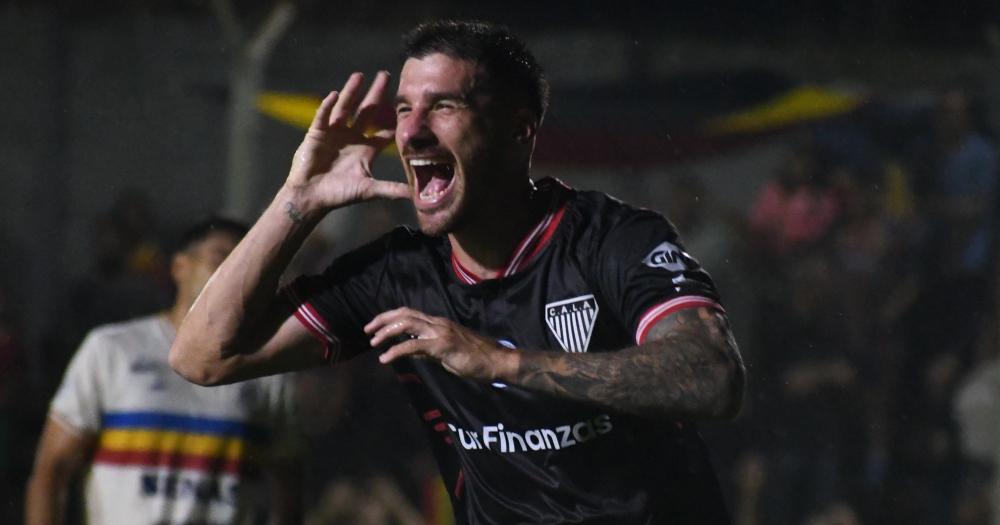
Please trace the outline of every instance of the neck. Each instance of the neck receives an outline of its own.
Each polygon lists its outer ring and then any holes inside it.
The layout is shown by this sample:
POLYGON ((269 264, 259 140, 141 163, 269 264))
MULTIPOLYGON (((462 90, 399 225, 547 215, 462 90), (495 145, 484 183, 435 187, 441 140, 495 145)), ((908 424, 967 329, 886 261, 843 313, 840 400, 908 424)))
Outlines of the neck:
POLYGON ((176 330, 180 325, 192 305, 190 302, 183 301, 179 299, 168 309, 161 313, 176 330))
POLYGON ((538 198, 532 183, 526 185, 509 198, 494 198, 490 201, 494 205, 476 211, 474 220, 448 236, 453 252, 463 266, 482 278, 494 278, 502 271, 518 244, 542 218, 546 211, 548 204, 547 199, 538 198))

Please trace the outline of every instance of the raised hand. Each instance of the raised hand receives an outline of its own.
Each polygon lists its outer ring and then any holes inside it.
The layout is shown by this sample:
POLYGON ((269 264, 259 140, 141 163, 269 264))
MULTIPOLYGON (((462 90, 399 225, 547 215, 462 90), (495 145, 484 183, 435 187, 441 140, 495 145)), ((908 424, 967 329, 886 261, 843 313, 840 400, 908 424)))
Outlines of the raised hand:
POLYGON ((295 153, 286 185, 305 194, 313 204, 322 208, 331 209, 362 201, 380 198, 408 198, 410 194, 406 184, 375 179, 371 172, 371 164, 377 153, 392 142, 394 130, 377 121, 379 114, 388 104, 387 98, 388 72, 380 71, 362 99, 363 75, 359 73, 352 74, 340 92, 333 91, 321 102, 309 130, 295 153))
POLYGON ((404 356, 435 359, 448 371, 458 376, 481 381, 491 381, 508 375, 511 370, 516 369, 516 353, 502 347, 494 341, 483 337, 446 318, 435 317, 411 308, 403 307, 377 315, 365 328, 365 332, 371 336, 371 345, 375 347, 385 342, 401 337, 406 339, 391 347, 379 357, 381 363, 386 364, 404 356))

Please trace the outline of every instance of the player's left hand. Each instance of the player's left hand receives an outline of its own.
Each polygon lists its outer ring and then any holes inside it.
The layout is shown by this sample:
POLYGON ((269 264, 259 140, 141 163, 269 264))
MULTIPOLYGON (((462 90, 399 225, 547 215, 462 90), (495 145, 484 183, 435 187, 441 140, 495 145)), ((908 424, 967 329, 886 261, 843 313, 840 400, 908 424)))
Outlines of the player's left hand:
POLYGON ((481 381, 492 381, 502 378, 511 366, 516 367, 516 353, 508 350, 492 340, 481 336, 445 318, 435 317, 407 307, 403 307, 381 313, 363 328, 372 337, 370 344, 374 347, 398 337, 410 337, 392 346, 378 358, 381 363, 387 364, 403 356, 438 360, 446 370, 458 376, 481 381))

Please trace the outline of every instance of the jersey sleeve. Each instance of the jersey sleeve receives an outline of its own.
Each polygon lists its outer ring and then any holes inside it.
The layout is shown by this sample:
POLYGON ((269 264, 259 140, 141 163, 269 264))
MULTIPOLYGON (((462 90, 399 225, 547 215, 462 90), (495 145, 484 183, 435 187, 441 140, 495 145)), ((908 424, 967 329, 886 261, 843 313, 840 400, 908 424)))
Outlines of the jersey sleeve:
POLYGON ((378 307, 388 266, 386 246, 388 238, 384 238, 337 258, 322 274, 301 276, 283 289, 283 294, 289 302, 295 316, 310 332, 326 346, 326 358, 333 361, 348 359, 368 348, 368 339, 362 328, 380 311, 378 307))
POLYGON ((102 377, 107 367, 100 362, 101 357, 109 351, 107 339, 98 332, 91 332, 85 339, 71 360, 60 385, 50 405, 50 415, 70 430, 82 434, 97 433, 100 429, 103 410, 102 377))
POLYGON ((633 331, 636 344, 643 343, 651 327, 661 319, 681 309, 703 307, 724 311, 714 284, 709 275, 691 255, 686 252, 673 225, 663 217, 651 211, 634 209, 623 214, 606 229, 598 244, 598 278, 601 282, 604 296, 618 312, 622 320, 633 331))

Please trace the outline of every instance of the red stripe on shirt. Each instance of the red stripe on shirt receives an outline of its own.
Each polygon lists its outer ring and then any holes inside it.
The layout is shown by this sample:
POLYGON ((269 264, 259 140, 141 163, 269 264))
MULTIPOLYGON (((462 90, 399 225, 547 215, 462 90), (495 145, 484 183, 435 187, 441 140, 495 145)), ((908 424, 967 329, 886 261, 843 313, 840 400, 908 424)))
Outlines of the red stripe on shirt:
POLYGON ((455 487, 453 492, 456 499, 461 497, 462 491, 464 487, 464 470, 460 470, 455 484, 455 487))
POLYGON ((291 285, 282 291, 294 309, 293 314, 299 321, 323 346, 322 360, 331 361, 335 356, 335 350, 339 348, 339 340, 327 324, 325 320, 311 304, 301 300, 297 291, 291 285))
POLYGON ((331 345, 333 344, 327 334, 322 331, 308 316, 301 308, 294 310, 293 314, 299 321, 323 346, 322 360, 329 361, 333 358, 333 352, 331 345))
POLYGON ((541 235, 531 252, 523 260, 516 271, 519 271, 530 263, 542 250, 548 243, 558 227, 566 210, 566 206, 564 204, 554 215, 549 225, 541 235))
POLYGON ((168 467, 176 469, 189 469, 210 472, 224 472, 232 474, 240 473, 241 464, 240 460, 225 460, 218 457, 163 453, 152 451, 127 451, 99 450, 94 457, 94 463, 121 466, 160 467, 168 467))
MULTIPOLYGON (((548 243, 563 218, 567 206, 563 205, 558 210, 546 214, 543 218, 529 233, 526 237, 519 242, 510 259, 499 273, 498 276, 509 276, 523 269, 548 243)), ((466 268, 461 264, 456 255, 452 251, 451 260, 453 270, 460 279, 467 284, 475 284, 482 281, 482 278, 466 268)))
POLYGON ((706 307, 715 309, 724 312, 724 309, 715 300, 700 296, 681 296, 656 305, 650 308, 642 315, 638 324, 635 339, 638 344, 642 344, 650 329, 660 320, 671 314, 684 309, 691 308, 706 307))
POLYGON ((503 276, 508 276, 515 272, 520 267, 520 263, 525 253, 530 251, 536 240, 542 231, 550 224, 552 216, 552 212, 547 212, 542 219, 517 246, 510 259, 504 266, 500 273, 503 276))
POLYGON ((467 284, 475 284, 479 282, 479 278, 461 265, 454 253, 452 253, 451 258, 452 266, 454 271, 459 278, 461 280, 467 284))

